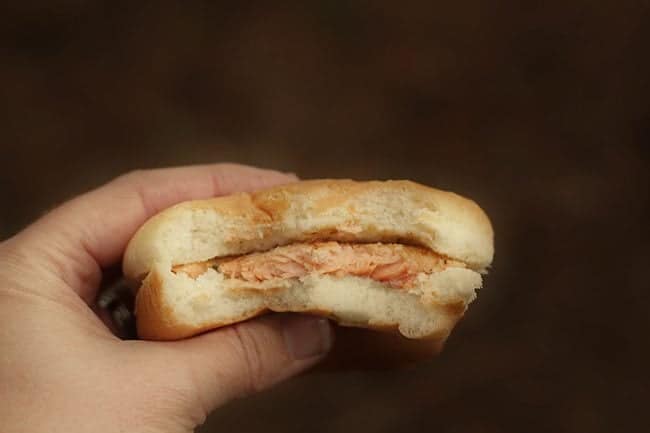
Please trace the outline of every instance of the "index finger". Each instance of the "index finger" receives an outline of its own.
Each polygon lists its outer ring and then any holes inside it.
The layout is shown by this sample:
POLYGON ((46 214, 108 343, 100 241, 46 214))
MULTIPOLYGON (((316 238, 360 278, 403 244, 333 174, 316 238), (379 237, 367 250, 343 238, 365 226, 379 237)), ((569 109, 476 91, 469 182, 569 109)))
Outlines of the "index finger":
POLYGON ((132 172, 94 190, 77 197, 50 212, 11 241, 20 244, 30 252, 31 260, 38 259, 43 260, 46 267, 87 300, 92 298, 101 277, 101 269, 115 264, 120 258, 128 242, 140 225, 157 212, 178 202, 258 189, 297 180, 295 176, 275 171, 234 164, 213 164, 132 172))

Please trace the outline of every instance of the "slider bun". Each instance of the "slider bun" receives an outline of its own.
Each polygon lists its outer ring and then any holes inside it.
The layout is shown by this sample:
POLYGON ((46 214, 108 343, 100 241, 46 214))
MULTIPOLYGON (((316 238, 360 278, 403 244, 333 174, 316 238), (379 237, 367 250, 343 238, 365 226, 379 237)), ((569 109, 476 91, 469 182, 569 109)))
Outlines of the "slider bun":
POLYGON ((332 318, 342 325, 395 331, 409 338, 427 339, 436 344, 442 343, 475 296, 475 290, 481 286, 481 274, 491 264, 493 253, 493 234, 489 219, 474 202, 452 193, 429 188, 409 181, 357 182, 346 180, 319 180, 299 182, 262 191, 178 204, 151 218, 136 234, 127 247, 123 265, 125 276, 141 284, 136 300, 136 316, 139 337, 157 340, 178 339, 250 318, 268 311, 306 312, 332 318), (297 279, 273 280, 259 284, 230 281, 212 267, 195 279, 183 273, 172 273, 172 266, 208 260, 212 258, 268 250, 280 245, 311 240, 334 240, 344 242, 401 242, 419 245, 466 264, 467 268, 453 267, 429 275, 421 274, 413 288, 395 289, 369 278, 350 276, 340 277, 312 274, 297 279))
POLYGON ((285 312, 300 312, 319 315, 333 319, 340 325, 398 332, 409 338, 426 338, 443 342, 475 296, 475 289, 481 287, 481 274, 465 268, 448 268, 443 271, 428 275, 412 289, 395 289, 369 278, 350 276, 338 277, 314 274, 297 279, 280 280, 263 288, 234 288, 213 268, 195 280, 182 273, 175 274, 165 267, 156 267, 144 281, 136 298, 136 314, 138 334, 142 339, 171 340, 183 338, 216 328, 245 320, 268 311, 285 312))
POLYGON ((349 180, 313 180, 299 182, 252 193, 244 193, 204 200, 182 202, 156 215, 140 228, 127 247, 123 264, 124 275, 133 280, 140 280, 147 275, 155 263, 175 265, 204 261, 216 257, 244 254, 294 242, 314 240, 334 240, 346 242, 401 242, 420 245, 440 254, 466 263, 472 270, 483 271, 488 267, 493 258, 493 233, 489 219, 476 203, 453 193, 439 190, 407 181, 385 181, 357 182, 349 180))

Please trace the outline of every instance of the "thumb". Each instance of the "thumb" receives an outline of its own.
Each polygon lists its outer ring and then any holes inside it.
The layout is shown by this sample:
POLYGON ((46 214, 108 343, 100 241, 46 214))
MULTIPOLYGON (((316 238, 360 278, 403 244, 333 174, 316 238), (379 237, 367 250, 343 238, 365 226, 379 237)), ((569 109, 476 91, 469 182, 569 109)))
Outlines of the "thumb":
POLYGON ((295 375, 318 362, 331 348, 333 341, 333 332, 327 319, 297 314, 283 314, 266 316, 213 331, 187 340, 157 344, 169 346, 164 361, 168 367, 187 371, 180 386, 186 390, 187 402, 193 407, 187 407, 188 415, 201 418, 230 400, 260 391, 280 381, 295 375), (196 414, 197 409, 204 413, 196 414), (170 362, 178 363, 172 366, 170 362))

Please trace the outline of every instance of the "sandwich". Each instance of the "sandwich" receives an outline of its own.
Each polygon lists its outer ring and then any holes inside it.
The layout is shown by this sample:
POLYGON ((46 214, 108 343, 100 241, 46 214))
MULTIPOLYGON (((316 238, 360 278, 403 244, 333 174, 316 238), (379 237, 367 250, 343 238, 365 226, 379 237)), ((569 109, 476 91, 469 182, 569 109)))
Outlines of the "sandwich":
POLYGON ((267 312, 294 312, 324 316, 343 326, 389 331, 410 339, 444 341, 475 297, 493 257, 493 231, 488 217, 476 203, 453 193, 428 187, 409 181, 310 180, 279 186, 265 190, 180 203, 155 215, 138 230, 127 247, 123 263, 123 273, 137 288, 135 306, 137 331, 140 338, 154 340, 180 339, 249 319, 267 312))

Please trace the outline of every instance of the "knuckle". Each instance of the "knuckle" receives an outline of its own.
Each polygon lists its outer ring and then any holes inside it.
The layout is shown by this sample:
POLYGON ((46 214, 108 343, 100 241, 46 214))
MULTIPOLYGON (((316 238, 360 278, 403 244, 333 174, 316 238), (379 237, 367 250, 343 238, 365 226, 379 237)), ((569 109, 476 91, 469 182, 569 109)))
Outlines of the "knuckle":
POLYGON ((227 171, 238 170, 245 166, 237 163, 226 161, 222 162, 219 162, 214 165, 216 171, 227 171))
POLYGON ((154 203, 152 203, 150 195, 148 192, 147 184, 151 183, 153 170, 138 169, 134 169, 120 176, 113 181, 119 184, 120 182, 133 193, 136 195, 145 215, 152 215, 158 210, 154 203))
POLYGON ((142 178, 146 177, 148 170, 142 169, 133 169, 117 177, 115 181, 120 181, 128 183, 135 183, 139 182, 142 178))
POLYGON ((264 361, 262 354, 261 342, 243 326, 236 325, 232 327, 232 337, 237 348, 237 352, 246 370, 246 381, 244 385, 244 393, 247 395, 260 391, 264 386, 264 378, 265 374, 264 361))

